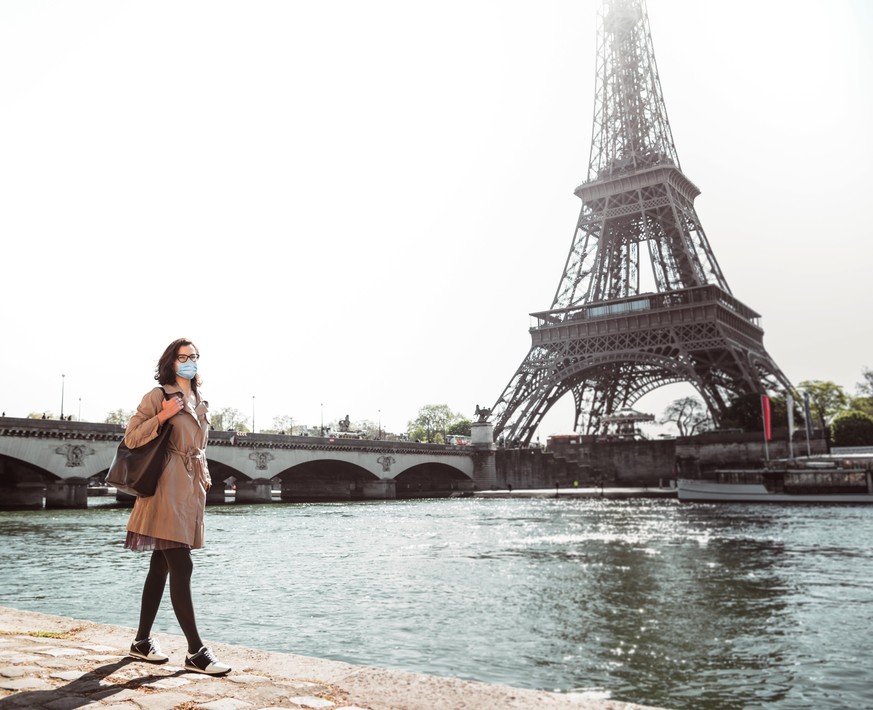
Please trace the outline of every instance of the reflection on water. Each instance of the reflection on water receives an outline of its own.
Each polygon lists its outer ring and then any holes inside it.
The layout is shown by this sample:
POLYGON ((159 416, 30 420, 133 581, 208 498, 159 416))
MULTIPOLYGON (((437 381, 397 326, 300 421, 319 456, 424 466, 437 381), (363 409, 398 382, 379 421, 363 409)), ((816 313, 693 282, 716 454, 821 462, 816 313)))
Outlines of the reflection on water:
MULTIPOLYGON (((207 514, 207 548, 197 552, 194 583, 201 628, 207 639, 341 660, 520 686, 599 693, 615 699, 679 708, 737 708, 860 707, 873 705, 867 631, 873 618, 869 539, 873 530, 873 509, 852 507, 696 506, 663 501, 483 500, 467 499, 365 503, 211 507, 207 514)), ((0 604, 135 627, 139 594, 147 559, 121 549, 127 510, 103 507, 80 511, 0 512, 0 604), (118 598, 131 600, 127 610, 117 605, 118 598)), ((179 633, 167 598, 158 620, 159 630, 179 633)))

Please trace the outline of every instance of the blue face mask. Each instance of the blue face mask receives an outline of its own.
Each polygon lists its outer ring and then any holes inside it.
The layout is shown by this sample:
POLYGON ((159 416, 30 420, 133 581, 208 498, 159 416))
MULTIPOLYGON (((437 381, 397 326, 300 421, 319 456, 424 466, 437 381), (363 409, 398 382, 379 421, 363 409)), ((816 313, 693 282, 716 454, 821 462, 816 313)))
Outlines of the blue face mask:
POLYGON ((178 375, 186 379, 193 379, 197 372, 197 362, 189 360, 183 363, 179 363, 176 371, 178 375))

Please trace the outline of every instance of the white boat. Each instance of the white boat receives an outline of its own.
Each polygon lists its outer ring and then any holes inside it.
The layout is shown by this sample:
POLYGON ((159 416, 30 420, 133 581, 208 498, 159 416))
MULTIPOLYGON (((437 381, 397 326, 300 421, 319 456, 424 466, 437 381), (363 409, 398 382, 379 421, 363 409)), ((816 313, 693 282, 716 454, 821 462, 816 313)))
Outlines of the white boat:
POLYGON ((784 467, 754 470, 718 470, 712 479, 677 479, 677 498, 683 502, 729 502, 867 504, 873 503, 873 482, 870 470, 860 469, 818 468, 813 464, 806 468, 790 468, 784 467))

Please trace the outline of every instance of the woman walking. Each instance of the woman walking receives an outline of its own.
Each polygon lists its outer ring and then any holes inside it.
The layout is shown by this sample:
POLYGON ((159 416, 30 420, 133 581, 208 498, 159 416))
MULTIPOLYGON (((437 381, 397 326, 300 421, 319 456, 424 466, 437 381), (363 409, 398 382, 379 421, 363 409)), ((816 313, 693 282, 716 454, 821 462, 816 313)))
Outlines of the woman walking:
POLYGON ((130 649, 130 656, 154 663, 165 663, 168 659, 150 635, 169 575, 172 607, 189 646, 184 665, 187 670, 213 675, 225 675, 231 668, 219 662, 209 648, 204 645, 197 630, 190 583, 193 567, 191 550, 203 547, 204 519, 206 492, 211 484, 205 453, 209 430, 208 405, 199 392, 200 378, 198 374, 199 353, 193 342, 180 338, 168 346, 157 364, 155 378, 159 384, 144 396, 127 427, 124 439, 129 448, 139 447, 155 438, 163 426, 171 426, 169 453, 154 495, 136 499, 127 527, 126 549, 151 552, 150 566, 143 589, 138 631, 130 649))

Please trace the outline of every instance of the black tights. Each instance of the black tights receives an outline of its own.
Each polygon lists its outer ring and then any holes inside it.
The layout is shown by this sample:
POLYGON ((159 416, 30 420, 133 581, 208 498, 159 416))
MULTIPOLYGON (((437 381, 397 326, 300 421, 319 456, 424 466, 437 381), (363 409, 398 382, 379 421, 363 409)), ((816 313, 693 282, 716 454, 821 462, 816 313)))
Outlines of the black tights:
POLYGON ((149 571, 144 584, 139 624, 136 639, 141 640, 149 637, 155 619, 161 602, 168 573, 170 578, 170 595, 173 609, 179 624, 187 640, 189 653, 197 653, 203 645, 197 629, 190 585, 193 568, 190 550, 185 548, 173 548, 166 550, 155 550, 152 554, 149 571))

